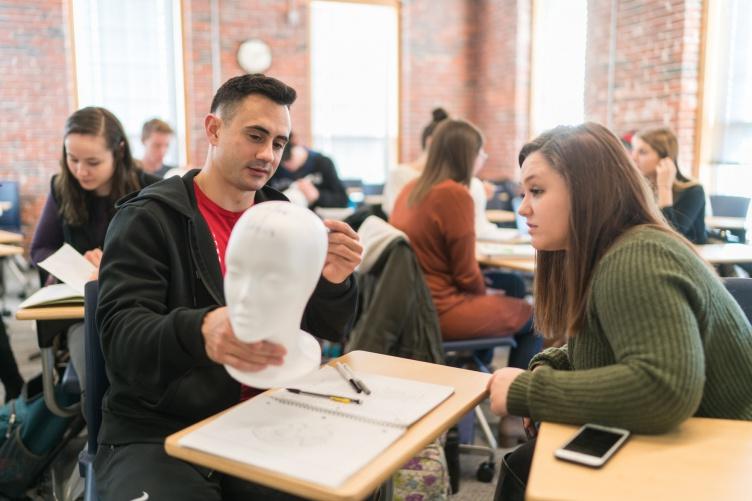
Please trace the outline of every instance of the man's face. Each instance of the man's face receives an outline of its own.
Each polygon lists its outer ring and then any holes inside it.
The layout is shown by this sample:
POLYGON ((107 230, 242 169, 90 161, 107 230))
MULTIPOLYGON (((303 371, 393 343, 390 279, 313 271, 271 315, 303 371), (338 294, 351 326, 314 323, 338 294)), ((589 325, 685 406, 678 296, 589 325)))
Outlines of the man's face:
POLYGON ((171 137, 171 134, 162 132, 152 132, 143 142, 145 150, 144 151, 144 157, 149 159, 156 163, 162 164, 164 157, 168 151, 171 137))
POLYGON ((274 173, 279 164, 283 150, 290 133, 291 125, 288 106, 278 104, 262 95, 251 94, 237 105, 229 119, 222 118, 222 110, 216 115, 208 115, 206 122, 207 135, 213 147, 212 155, 212 165, 225 183, 231 187, 240 191, 259 191, 274 173))

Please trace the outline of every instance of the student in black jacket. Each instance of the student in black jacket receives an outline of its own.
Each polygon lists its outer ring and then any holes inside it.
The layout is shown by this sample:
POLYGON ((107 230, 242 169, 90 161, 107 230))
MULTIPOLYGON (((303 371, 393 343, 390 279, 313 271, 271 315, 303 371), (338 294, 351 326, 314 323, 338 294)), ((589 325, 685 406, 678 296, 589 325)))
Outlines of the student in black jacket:
POLYGON ((705 191, 699 182, 685 176, 678 167, 678 141, 676 136, 670 129, 663 127, 636 132, 632 139, 632 158, 639 169, 650 182, 654 190, 657 202, 664 216, 671 226, 694 244, 705 244, 707 239, 705 223, 705 191))
POLYGON ((317 207, 328 208, 343 208, 348 206, 349 199, 345 187, 339 178, 333 162, 330 158, 322 154, 295 143, 291 133, 290 141, 285 147, 279 167, 269 182, 269 186, 276 190, 284 192, 295 204, 307 206, 312 209, 317 207))
MULTIPOLYGON (((97 320, 111 386, 104 399, 99 451, 94 465, 101 499, 175 499, 187 500, 252 499, 289 499, 287 495, 171 458, 164 451, 165 436, 225 409, 241 400, 241 385, 230 377, 222 363, 247 372, 283 362, 283 348, 270 342, 242 343, 232 333, 223 292, 224 251, 233 223, 253 204, 286 199, 279 192, 264 186, 276 168, 290 131, 289 106, 295 99, 295 91, 278 80, 260 75, 245 75, 228 80, 217 92, 205 122, 205 133, 210 144, 204 169, 163 181, 122 202, 108 232, 102 262, 97 320)), ((328 255, 321 278, 304 314, 302 328, 320 337, 339 341, 348 329, 355 310, 356 290, 351 274, 360 261, 361 248, 355 233, 342 222, 324 221, 330 231, 328 255)))

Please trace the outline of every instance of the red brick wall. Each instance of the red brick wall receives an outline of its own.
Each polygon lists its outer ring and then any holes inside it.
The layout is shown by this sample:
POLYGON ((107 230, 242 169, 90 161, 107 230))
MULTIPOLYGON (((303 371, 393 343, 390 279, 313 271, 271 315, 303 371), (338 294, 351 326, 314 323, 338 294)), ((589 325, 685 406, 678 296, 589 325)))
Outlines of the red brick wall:
POLYGON ((483 130, 486 140, 485 148, 489 156, 480 176, 489 179, 514 179, 518 176, 517 155, 521 147, 529 138, 530 37, 531 33, 531 5, 529 0, 485 0, 478 5, 470 22, 476 25, 477 35, 473 58, 467 63, 473 79, 473 101, 470 116, 483 130))
POLYGON ((20 182, 22 217, 25 235, 30 238, 37 218, 49 189, 49 179, 59 168, 61 134, 65 119, 72 110, 74 90, 68 57, 67 13, 65 9, 67 2, 60 0, 11 1, 5 0, 0 3, 0 102, 0 114, 2 121, 0 128, 0 180, 16 180, 20 182))
MULTIPOLYGON (((620 134, 629 130, 664 125, 675 130, 679 139, 681 164, 687 173, 693 163, 697 106, 702 0, 621 0, 617 2, 616 19, 616 52, 612 99, 611 128, 620 134)), ((589 33, 586 99, 586 117, 606 124, 609 117, 607 103, 609 46, 611 19, 611 0, 591 0, 589 11, 589 33)))
POLYGON ((186 64, 186 81, 190 135, 189 151, 193 165, 203 165, 206 153, 203 120, 209 109, 212 97, 216 90, 213 73, 214 69, 212 49, 212 22, 219 28, 220 46, 219 85, 231 77, 244 73, 236 61, 237 50, 241 43, 250 38, 260 38, 270 45, 273 57, 271 68, 265 73, 278 78, 295 88, 298 93, 298 98, 291 109, 293 128, 302 140, 306 142, 310 140, 310 99, 308 46, 309 42, 309 15, 307 2, 296 2, 298 15, 297 23, 290 23, 288 16, 289 1, 285 0, 259 0, 255 2, 225 0, 218 2, 219 8, 218 16, 213 19, 209 0, 184 0, 184 9, 186 64))
POLYGON ((423 128, 430 122, 432 108, 444 107, 452 116, 467 117, 471 102, 472 84, 469 78, 469 56, 471 49, 473 32, 468 21, 471 14, 470 3, 464 0, 442 0, 440 9, 433 0, 417 0, 404 3, 401 13, 401 101, 400 148, 402 161, 409 161, 418 156, 421 150, 420 139, 423 128))
MULTIPOLYGON (((401 160, 410 160, 420 152, 419 136, 435 106, 444 106, 453 115, 470 119, 484 131, 490 156, 483 174, 490 179, 516 175, 516 153, 529 136, 528 111, 531 0, 440 0, 414 0, 401 6, 401 87, 400 138, 401 160)), ((617 4, 615 75, 612 112, 607 111, 611 0, 590 0, 586 84, 586 116, 605 123, 610 115, 615 132, 666 123, 678 131, 683 166, 691 165, 694 138, 700 31, 701 0, 620 0, 617 4)), ((56 171, 64 120, 74 109, 74 75, 69 53, 67 0, 1 0, 0 7, 0 99, 3 121, 0 130, 0 177, 22 181, 22 201, 25 230, 30 235, 48 189, 49 177, 56 171)), ((241 72, 234 59, 238 45, 248 38, 259 37, 272 47, 273 63, 268 73, 294 86, 300 95, 292 110, 293 126, 305 142, 310 140, 309 2, 281 0, 222 0, 213 14, 210 0, 183 0, 186 98, 191 163, 202 166, 207 148, 202 123, 217 85, 241 72), (218 76, 215 81, 212 41, 212 27, 217 25, 220 35, 218 76), (297 9, 297 22, 291 22, 287 12, 291 4, 297 9)))

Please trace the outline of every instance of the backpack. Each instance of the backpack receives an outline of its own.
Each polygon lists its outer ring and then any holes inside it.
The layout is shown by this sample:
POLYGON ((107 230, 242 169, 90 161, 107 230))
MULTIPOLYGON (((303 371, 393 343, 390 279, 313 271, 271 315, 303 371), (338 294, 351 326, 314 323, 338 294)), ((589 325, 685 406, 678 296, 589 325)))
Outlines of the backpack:
MULTIPOLYGON (((37 479, 41 473, 71 437, 75 436, 84 427, 81 417, 61 417, 52 413, 46 406, 41 391, 30 397, 25 393, 32 384, 27 386, 22 395, 0 407, 0 494, 11 497, 20 497, 37 479)), ((57 401, 64 405, 70 405, 79 399, 78 395, 67 394, 58 386, 54 389, 57 401)))

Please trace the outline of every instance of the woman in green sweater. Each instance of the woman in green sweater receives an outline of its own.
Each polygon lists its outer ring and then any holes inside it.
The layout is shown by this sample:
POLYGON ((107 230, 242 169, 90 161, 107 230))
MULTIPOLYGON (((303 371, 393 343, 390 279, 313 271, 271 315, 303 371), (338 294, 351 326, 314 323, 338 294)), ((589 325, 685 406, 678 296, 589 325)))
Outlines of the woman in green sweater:
MULTIPOLYGON (((691 416, 752 420, 752 326, 711 268, 700 259, 689 242, 669 227, 655 203, 648 183, 630 160, 618 139, 604 126, 589 123, 574 127, 556 127, 523 147, 519 156, 525 197, 519 213, 527 219, 533 246, 538 250, 535 280, 535 321, 538 332, 567 342, 562 348, 551 348, 534 357, 527 371, 508 367, 495 372, 489 384, 492 410, 498 414, 523 416, 535 421, 550 421, 574 424, 595 423, 625 428, 637 433, 664 433, 691 416)), ((501 477, 496 496, 507 500, 523 493, 534 445, 533 440, 505 458, 502 470, 515 472, 501 477)))

